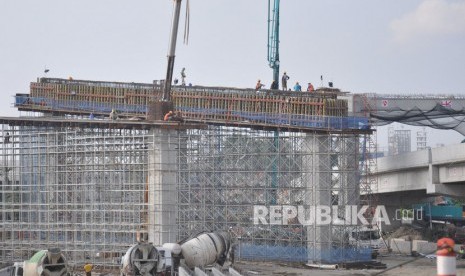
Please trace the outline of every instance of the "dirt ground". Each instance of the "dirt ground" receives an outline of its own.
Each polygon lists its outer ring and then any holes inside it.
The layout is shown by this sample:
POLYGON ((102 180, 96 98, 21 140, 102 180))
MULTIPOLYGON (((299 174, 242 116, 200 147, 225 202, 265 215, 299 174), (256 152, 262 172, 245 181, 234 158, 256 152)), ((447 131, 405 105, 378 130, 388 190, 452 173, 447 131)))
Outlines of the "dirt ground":
MULTIPOLYGON (((377 275, 386 276, 401 276, 405 275, 426 276, 437 276, 436 263, 436 259, 423 258, 416 258, 408 256, 394 255, 379 256, 375 261, 385 264, 387 268, 382 270, 376 269, 334 269, 336 270, 309 268, 303 265, 285 263, 269 262, 250 262, 240 261, 235 263, 233 267, 244 276, 334 276, 373 276, 377 275)), ((457 276, 465 275, 465 259, 457 260, 457 276)), ((118 271, 97 272, 95 270, 92 274, 94 276, 120 276, 118 271)), ((223 267, 224 275, 231 275, 227 273, 227 266, 223 267)), ((84 276, 84 274, 78 272, 72 274, 76 276, 84 276)), ((211 273, 207 275, 213 275, 211 273)))
MULTIPOLYGON (((344 269, 326 270, 310 268, 306 268, 301 266, 292 266, 288 264, 257 262, 237 262, 234 267, 244 275, 277 276, 326 276, 349 275, 358 275, 356 276, 367 275, 398 276, 405 275, 437 276, 436 263, 436 259, 420 258, 414 261, 395 268, 391 270, 388 269, 398 265, 415 259, 414 257, 394 255, 387 256, 381 256, 376 260, 387 265, 387 272, 383 270, 367 269, 354 269, 348 270, 344 269)), ((457 275, 465 275, 465 260, 457 260, 457 275)))

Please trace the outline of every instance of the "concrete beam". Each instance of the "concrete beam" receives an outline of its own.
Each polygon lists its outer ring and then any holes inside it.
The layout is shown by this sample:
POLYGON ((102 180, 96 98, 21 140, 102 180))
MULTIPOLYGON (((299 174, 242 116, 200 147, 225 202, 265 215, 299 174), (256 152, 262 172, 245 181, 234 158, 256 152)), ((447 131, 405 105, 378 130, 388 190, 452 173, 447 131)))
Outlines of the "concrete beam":
POLYGON ((398 253, 402 254, 411 255, 412 249, 412 242, 410 241, 406 241, 403 239, 391 239, 390 242, 390 247, 394 253, 398 253))
POLYGON ((454 196, 463 195, 465 194, 465 183, 457 184, 445 184, 441 183, 440 172, 440 167, 431 165, 429 167, 429 180, 426 187, 427 194, 438 194, 454 196))
POLYGON ((378 173, 378 185, 377 189, 378 193, 382 193, 399 192, 415 190, 426 190, 426 183, 428 183, 428 166, 422 169, 418 168, 407 171, 406 170, 402 171, 385 173, 378 173))
POLYGON ((444 147, 435 148, 431 149, 432 155, 431 163, 434 165, 446 164, 448 165, 459 162, 464 162, 465 160, 465 143, 461 143, 459 144, 451 145, 444 147))
POLYGON ((383 173, 403 171, 412 169, 421 168, 427 168, 430 163, 431 163, 431 159, 430 150, 420 150, 422 151, 417 151, 403 154, 399 155, 389 156, 377 159, 377 169, 378 173, 383 173))

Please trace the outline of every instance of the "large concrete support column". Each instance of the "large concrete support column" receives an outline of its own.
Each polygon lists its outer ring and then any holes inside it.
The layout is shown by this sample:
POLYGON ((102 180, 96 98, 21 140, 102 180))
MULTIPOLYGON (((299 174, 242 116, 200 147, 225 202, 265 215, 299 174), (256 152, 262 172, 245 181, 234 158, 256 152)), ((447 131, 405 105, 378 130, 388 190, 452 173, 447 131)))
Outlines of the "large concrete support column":
MULTIPOLYGON (((349 136, 342 136, 339 141, 340 145, 339 151, 335 153, 339 157, 338 168, 339 179, 338 200, 338 205, 341 206, 341 211, 348 205, 358 205, 360 201, 360 188, 359 181, 360 177, 359 168, 359 137, 355 135, 351 135, 349 136)), ((339 215, 345 215, 343 213, 339 215)))
MULTIPOLYGON (((332 169, 334 169, 332 184, 337 193, 337 201, 333 199, 333 207, 337 207, 337 214, 333 214, 333 219, 331 227, 331 235, 333 249, 332 258, 334 262, 347 260, 352 262, 354 257, 347 253, 349 235, 355 228, 352 224, 352 206, 356 206, 360 204, 359 159, 359 139, 358 135, 351 135, 340 135, 336 141, 336 143, 333 147, 332 159, 332 169), (336 216, 340 221, 333 221, 336 216)), ((331 210, 334 212, 335 208, 331 210)))
POLYGON ((177 236, 177 227, 176 223, 177 219, 177 170, 178 166, 177 161, 177 154, 178 136, 176 130, 160 129, 153 128, 150 133, 154 143, 150 143, 149 150, 148 193, 149 209, 148 207, 149 224, 148 229, 149 241, 156 245, 161 245, 167 242, 176 242, 177 236))
POLYGON ((331 205, 331 176, 330 153, 330 139, 328 135, 323 135, 309 134, 304 140, 305 147, 309 152, 304 155, 304 174, 311 174, 303 178, 310 180, 306 185, 307 196, 306 197, 305 207, 313 213, 314 209, 313 224, 307 226, 307 241, 308 257, 309 261, 323 262, 327 259, 331 245, 331 228, 328 220, 320 221, 322 211, 320 207, 331 205))

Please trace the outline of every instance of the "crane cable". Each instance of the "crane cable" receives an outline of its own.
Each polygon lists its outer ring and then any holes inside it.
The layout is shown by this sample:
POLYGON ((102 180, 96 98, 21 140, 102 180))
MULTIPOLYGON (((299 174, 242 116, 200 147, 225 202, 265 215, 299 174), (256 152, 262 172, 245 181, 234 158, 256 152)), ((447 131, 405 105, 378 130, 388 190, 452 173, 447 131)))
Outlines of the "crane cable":
POLYGON ((190 13, 189 0, 187 0, 186 3, 185 23, 184 28, 184 44, 188 45, 189 33, 189 29, 190 17, 190 13))

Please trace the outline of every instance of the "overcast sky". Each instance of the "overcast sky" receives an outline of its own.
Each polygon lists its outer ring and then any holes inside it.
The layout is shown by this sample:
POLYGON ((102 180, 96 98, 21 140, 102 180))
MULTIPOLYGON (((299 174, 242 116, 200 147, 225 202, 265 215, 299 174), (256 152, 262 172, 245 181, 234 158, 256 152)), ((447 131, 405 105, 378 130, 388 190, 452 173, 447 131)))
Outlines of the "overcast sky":
MULTIPOLYGON (((288 0, 281 1, 280 48, 281 71, 287 71, 293 82, 320 84, 320 75, 340 89, 354 93, 435 94, 465 94, 465 0, 288 0)), ((138 1, 118 0, 0 0, 0 87, 3 99, 0 103, 0 116, 15 116, 19 114, 12 107, 14 93, 28 93, 29 82, 43 76, 45 67, 50 69, 49 77, 113 81, 146 82, 164 78, 166 73, 166 59, 173 6, 173 1, 167 0, 138 1)), ((183 44, 186 4, 184 0, 176 56, 174 77, 178 77, 182 67, 186 68, 188 82, 201 85, 243 87, 253 87, 259 78, 269 87, 273 75, 267 61, 267 0, 190 0, 190 32, 188 45, 183 44)), ((432 147, 442 139, 442 132, 431 131, 432 147)), ((453 133, 447 136, 454 142, 463 136, 453 133)))

